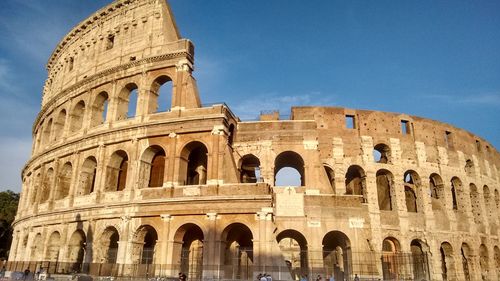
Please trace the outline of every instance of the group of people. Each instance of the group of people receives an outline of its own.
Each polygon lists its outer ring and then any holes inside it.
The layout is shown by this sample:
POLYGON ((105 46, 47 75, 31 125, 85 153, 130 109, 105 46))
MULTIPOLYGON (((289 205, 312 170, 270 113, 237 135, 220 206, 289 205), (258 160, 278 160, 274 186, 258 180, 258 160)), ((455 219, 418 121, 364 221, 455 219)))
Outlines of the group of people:
POLYGON ((272 278, 270 274, 264 273, 259 273, 257 276, 257 281, 272 281, 272 278))

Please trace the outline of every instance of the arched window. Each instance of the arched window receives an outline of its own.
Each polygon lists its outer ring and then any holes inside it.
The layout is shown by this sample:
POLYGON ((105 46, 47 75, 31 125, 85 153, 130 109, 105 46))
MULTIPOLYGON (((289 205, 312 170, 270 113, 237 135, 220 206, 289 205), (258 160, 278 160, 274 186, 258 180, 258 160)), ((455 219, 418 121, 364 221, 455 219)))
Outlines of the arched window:
POLYGON ((180 271, 187 273, 188 280, 201 280, 201 276, 203 271, 203 258, 204 234, 200 227, 192 223, 188 223, 181 226, 176 232, 174 236, 174 242, 173 251, 175 259, 180 262, 180 271))
POLYGON ((84 260, 85 249, 86 241, 86 237, 84 232, 80 228, 72 234, 68 244, 68 261, 70 264, 72 272, 80 272, 82 264, 84 260))
POLYGON ((259 159, 255 156, 250 154, 246 154, 248 155, 243 156, 240 161, 240 182, 243 183, 255 183, 260 181, 260 163, 259 159))
POLYGON ((411 241, 410 245, 412 261, 413 270, 413 280, 429 280, 428 263, 428 257, 424 251, 423 246, 428 249, 427 245, 420 240, 415 239, 411 241))
POLYGON ((466 281, 470 281, 471 280, 470 269, 470 262, 472 261, 473 255, 472 257, 472 252, 468 244, 464 243, 463 243, 461 247, 461 259, 462 267, 464 274, 464 278, 466 281))
POLYGON ((66 162, 62 167, 59 174, 57 182, 57 185, 55 199, 57 200, 65 198, 69 193, 70 186, 72 175, 72 166, 70 162, 66 162))
POLYGON ((78 193, 77 195, 86 195, 91 193, 95 191, 96 174, 97 162, 95 158, 96 157, 91 156, 87 158, 86 158, 82 166, 80 174, 78 193))
POLYGON ((438 199, 444 197, 444 188, 442 179, 438 174, 434 173, 430 175, 429 180, 429 191, 431 198, 438 199))
POLYGON ((106 191, 120 191, 126 188, 126 184, 128 168, 128 156, 126 152, 122 150, 118 150, 111 155, 110 160, 106 169, 106 191))
POLYGON ((420 178, 418 174, 414 171, 410 170, 405 172, 404 176, 405 200, 408 213, 409 212, 417 212, 418 208, 417 203, 417 198, 418 198, 417 194, 420 190, 420 178))
POLYGON ((96 97, 92 106, 92 111, 91 126, 93 127, 102 124, 106 121, 107 110, 108 106, 108 94, 105 92, 101 92, 96 97))
POLYGON ((306 239, 303 234, 295 230, 288 229, 279 233, 276 237, 281 253, 286 263, 289 267, 290 272, 292 275, 292 280, 299 280, 302 276, 309 275, 308 256, 308 247, 306 239))
POLYGON ((50 145, 51 141, 52 123, 52 119, 49 119, 44 130, 43 137, 43 141, 44 147, 46 147, 50 145))
POLYGON ((481 244, 479 250, 479 260, 481 272, 489 272, 489 256, 487 247, 483 244, 481 244))
POLYGON ((134 83, 129 83, 121 90, 118 96, 118 107, 116 120, 123 120, 129 118, 136 117, 137 108, 138 92, 138 86, 134 83))
POLYGON ((469 160, 466 161, 466 164, 464 169, 467 176, 472 177, 474 176, 474 165, 473 161, 469 159, 469 160))
POLYGON ((59 259, 59 253, 61 246, 61 236, 59 232, 55 231, 50 235, 48 242, 45 259, 45 261, 53 262, 57 262, 59 259))
POLYGON ((449 277, 452 278, 456 276, 456 272, 455 267, 454 255, 452 245, 447 242, 443 242, 441 245, 440 251, 441 255, 441 261, 442 279, 447 281, 449 277))
MULTIPOLYGON (((118 247, 118 243, 120 239, 118 231, 115 227, 109 226, 104 231, 97 243, 97 247, 100 251, 100 262, 106 264, 112 264, 116 263, 117 259, 118 247)), ((102 272, 100 273, 108 276, 111 275, 107 272, 102 272)), ((111 269, 105 267, 105 270, 109 271, 111 269)))
POLYGON ((281 153, 276 157, 275 162, 274 172, 275 178, 275 186, 305 186, 305 177, 304 162, 302 158, 298 153, 291 151, 286 151, 281 153))
POLYGON ((398 280, 401 273, 404 269, 400 268, 399 265, 398 255, 400 252, 400 244, 398 240, 392 237, 387 237, 389 238, 384 239, 382 245, 382 258, 383 280, 398 280))
POLYGON ((349 167, 345 176, 345 180, 346 192, 347 195, 363 195, 363 202, 365 203, 367 202, 366 183, 365 178, 366 180, 365 172, 360 166, 354 165, 349 167))
POLYGON ((53 180, 54 175, 54 171, 53 168, 49 168, 46 172, 43 182, 42 191, 40 198, 40 203, 42 203, 46 202, 49 198, 53 180))
POLYGON ((254 262, 253 241, 253 235, 250 229, 245 225, 241 223, 233 223, 225 228, 222 233, 221 238, 223 247, 221 254, 221 264, 223 264, 225 268, 231 268, 232 270, 226 274, 223 279, 229 279, 233 280, 237 279, 248 280, 252 280, 252 273, 251 266, 254 262))
POLYGON ((85 105, 84 101, 79 101, 74 107, 71 113, 70 131, 72 132, 76 132, 80 130, 82 128, 84 115, 85 111, 85 105))
POLYGON ((208 159, 208 151, 206 147, 203 143, 195 141, 196 142, 191 142, 184 147, 181 153, 181 180, 187 185, 203 185, 207 183, 207 177, 208 173, 207 169, 208 159))
POLYGON ((155 264, 155 259, 154 255, 155 253, 156 243, 158 239, 157 231, 153 227, 149 225, 145 225, 140 227, 136 234, 134 238, 134 245, 132 251, 132 260, 139 264, 155 264))
POLYGON ((335 177, 333 169, 326 165, 324 165, 325 172, 328 180, 328 182, 334 193, 336 192, 335 185, 335 177))
POLYGON ((380 143, 380 144, 375 145, 373 152, 374 161, 377 163, 390 163, 391 152, 389 146, 385 145, 387 144, 380 143))
POLYGON ((495 219, 494 215, 495 217, 496 210, 491 197, 490 191, 487 185, 484 185, 483 188, 483 197, 486 210, 487 214, 488 212, 488 217, 491 223, 489 224, 494 224, 495 219))
POLYGON ((164 182, 164 176, 166 157, 164 150, 159 146, 155 145, 146 149, 143 154, 141 158, 140 179, 140 187, 162 187, 164 182))
POLYGON ((335 280, 345 280, 350 278, 353 274, 352 269, 352 259, 351 246, 349 238, 343 233, 339 231, 329 231, 324 237, 322 241, 323 249, 323 264, 329 268, 333 269, 333 273, 335 280))
POLYGON ((462 191, 462 185, 461 181, 457 177, 453 177, 451 181, 451 186, 452 204, 452 209, 454 210, 458 210, 458 204, 457 197, 457 193, 461 193, 462 191))
POLYGON ((472 183, 469 185, 470 189, 470 198, 472 211, 474 219, 475 224, 481 224, 482 222, 482 217, 481 208, 480 203, 481 205, 479 193, 476 186, 472 183))
POLYGON ((393 209, 392 202, 393 186, 393 174, 388 171, 383 169, 376 172, 376 176, 377 190, 378 202, 380 210, 388 210, 388 211, 393 209))
POLYGON ((171 102, 173 92, 173 88, 172 79, 165 75, 159 77, 154 80, 151 86, 149 113, 162 112, 171 110, 172 103, 171 102))
POLYGON ((53 134, 52 139, 55 140, 59 137, 63 136, 65 126, 66 118, 66 110, 62 109, 58 114, 53 126, 54 127, 53 129, 54 133, 53 134))

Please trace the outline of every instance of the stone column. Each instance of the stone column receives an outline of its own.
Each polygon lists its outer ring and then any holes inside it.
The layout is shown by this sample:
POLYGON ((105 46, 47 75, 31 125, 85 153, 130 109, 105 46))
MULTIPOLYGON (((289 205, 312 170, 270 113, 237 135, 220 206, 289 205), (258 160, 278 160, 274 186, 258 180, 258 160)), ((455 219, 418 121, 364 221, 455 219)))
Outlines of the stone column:
POLYGON ((208 233, 203 242, 203 277, 215 280, 220 278, 217 268, 212 267, 220 262, 220 254, 217 247, 217 220, 221 218, 217 213, 214 212, 206 214, 206 218, 209 222, 208 225, 208 233))

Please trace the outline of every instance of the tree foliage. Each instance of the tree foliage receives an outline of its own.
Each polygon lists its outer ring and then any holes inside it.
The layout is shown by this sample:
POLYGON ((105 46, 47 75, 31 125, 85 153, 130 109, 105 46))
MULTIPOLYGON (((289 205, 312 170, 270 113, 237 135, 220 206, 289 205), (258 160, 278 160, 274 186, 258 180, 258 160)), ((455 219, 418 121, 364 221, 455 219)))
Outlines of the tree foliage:
POLYGON ((13 230, 11 225, 15 218, 19 201, 20 195, 17 193, 8 190, 0 193, 0 259, 8 258, 8 254, 12 240, 12 234, 13 230))

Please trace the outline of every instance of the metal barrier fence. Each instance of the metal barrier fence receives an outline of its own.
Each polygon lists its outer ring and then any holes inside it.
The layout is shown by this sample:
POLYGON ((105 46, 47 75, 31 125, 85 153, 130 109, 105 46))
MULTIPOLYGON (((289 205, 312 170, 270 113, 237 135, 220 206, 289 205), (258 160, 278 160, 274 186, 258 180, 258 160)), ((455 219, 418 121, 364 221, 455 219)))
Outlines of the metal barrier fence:
POLYGON ((395 253, 355 252, 339 253, 334 251, 317 253, 297 251, 293 254, 288 253, 282 257, 286 260, 281 266, 262 264, 253 264, 251 259, 247 256, 224 261, 225 265, 219 265, 206 261, 201 257, 194 259, 182 259, 180 264, 126 264, 104 263, 55 262, 45 261, 19 261, 7 262, 6 266, 7 270, 12 271, 24 272, 27 268, 34 275, 40 272, 51 274, 73 274, 77 273, 95 276, 112 276, 119 279, 128 278, 143 278, 150 279, 160 277, 164 277, 168 279, 177 277, 178 271, 186 274, 189 280, 254 280, 259 273, 269 273, 274 280, 299 280, 304 277, 310 280, 315 280, 318 274, 325 280, 329 275, 333 275, 336 281, 343 280, 354 280, 355 274, 362 280, 430 280, 429 260, 427 254, 395 253))

